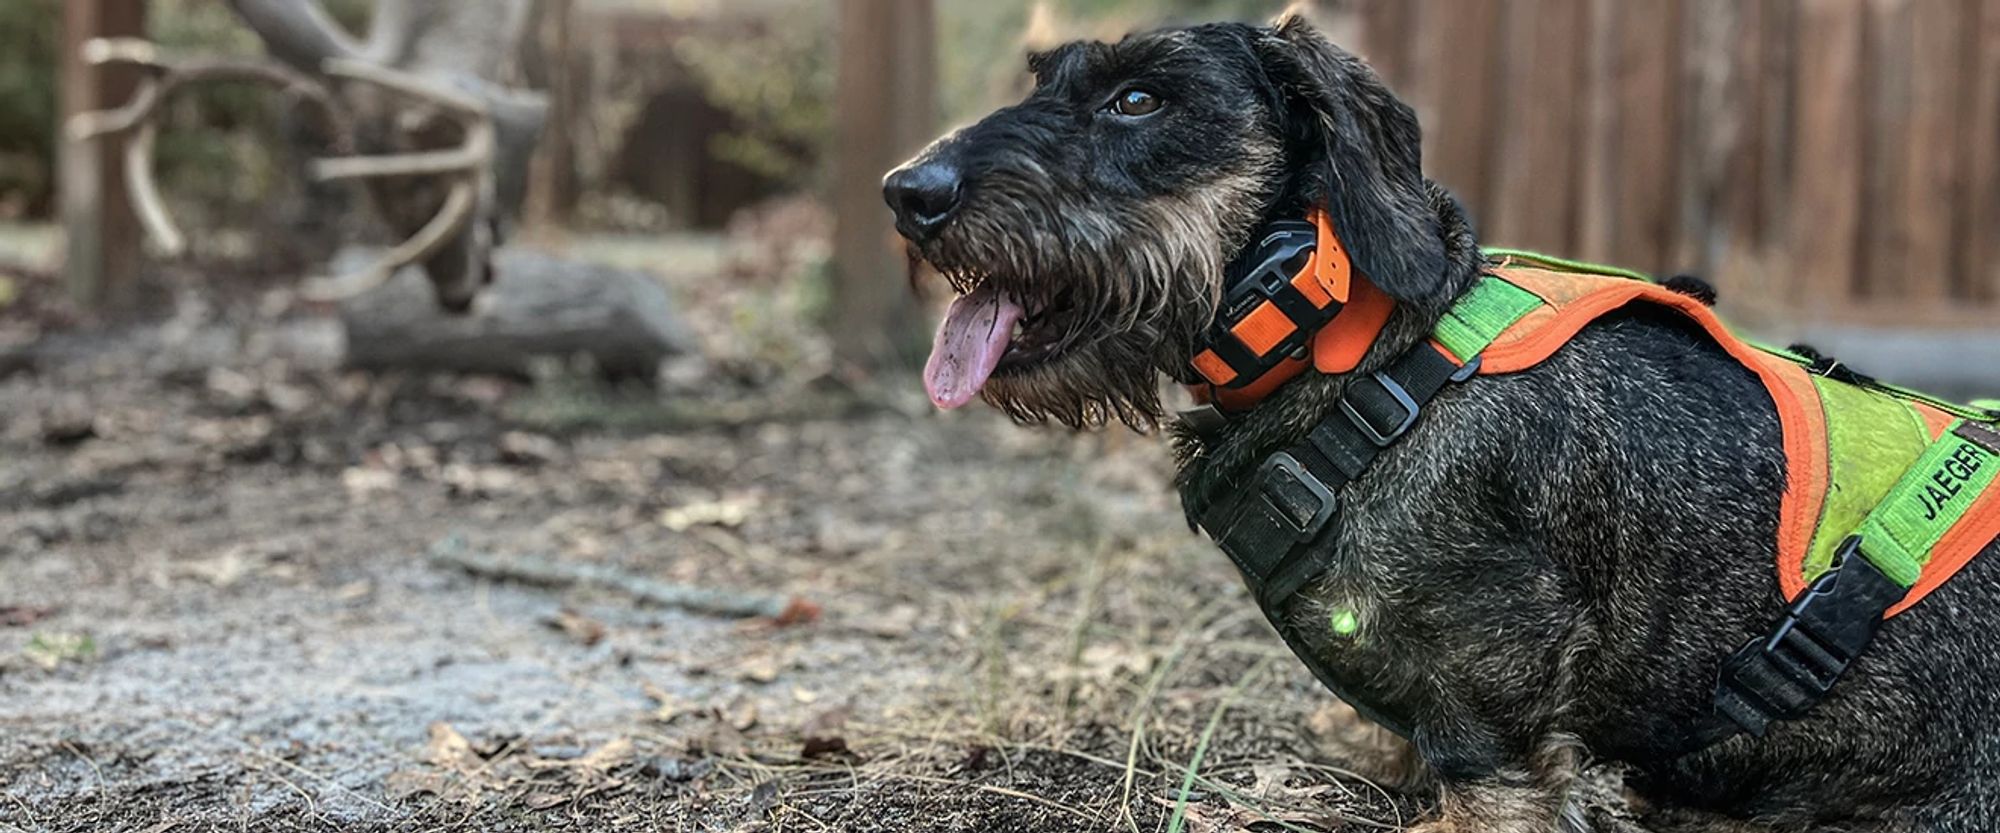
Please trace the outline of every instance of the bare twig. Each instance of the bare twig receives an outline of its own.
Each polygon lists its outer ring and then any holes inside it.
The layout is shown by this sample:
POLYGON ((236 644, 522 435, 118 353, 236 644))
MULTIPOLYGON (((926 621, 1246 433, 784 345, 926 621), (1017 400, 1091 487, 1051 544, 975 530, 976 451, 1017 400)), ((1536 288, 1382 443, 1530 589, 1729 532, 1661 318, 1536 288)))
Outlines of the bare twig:
POLYGON ((456 568, 479 577, 545 587, 590 586, 618 591, 646 603, 724 617, 763 617, 784 621, 797 621, 803 609, 817 610, 810 603, 796 597, 694 587, 657 581, 600 565, 559 562, 529 557, 504 558, 467 552, 463 540, 453 536, 433 547, 429 557, 436 563, 456 568))

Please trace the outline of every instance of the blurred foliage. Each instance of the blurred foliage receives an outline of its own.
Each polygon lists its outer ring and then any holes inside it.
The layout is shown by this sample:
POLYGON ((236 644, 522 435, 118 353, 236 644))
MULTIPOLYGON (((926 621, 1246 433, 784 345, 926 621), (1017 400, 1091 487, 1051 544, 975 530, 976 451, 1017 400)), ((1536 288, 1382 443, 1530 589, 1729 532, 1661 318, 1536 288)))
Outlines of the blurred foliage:
POLYGON ((1117 39, 1127 32, 1157 26, 1215 20, 1260 20, 1273 16, 1290 4, 1280 0, 998 0, 972 3, 940 2, 938 8, 941 113, 947 125, 967 122, 1025 93, 1029 83, 1024 60, 1031 28, 1038 39, 1117 39))
MULTIPOLYGON (((279 171, 270 151, 283 106, 271 89, 239 85, 215 85, 189 89, 172 103, 157 155, 163 184, 178 202, 204 206, 232 204, 253 215, 275 187, 279 171)), ((58 65, 62 0, 0 0, 0 218, 16 212, 45 213, 50 207, 58 128, 58 65)), ((153 0, 149 5, 149 34, 174 53, 256 55, 262 51, 258 39, 240 24, 225 4, 211 0, 153 0)), ((366 24, 372 0, 328 0, 322 4, 337 19, 359 32, 366 24)))
POLYGON ((714 156, 776 180, 797 182, 808 178, 832 132, 835 60, 833 45, 834 3, 813 2, 770 13, 756 20, 734 21, 724 25, 743 28, 742 36, 683 38, 674 47, 712 102, 734 115, 743 127, 718 137, 709 150, 714 156))
POLYGON ((45 212, 50 200, 54 152, 60 0, 0 0, 0 217, 25 211, 45 212))
MULTIPOLYGON (((774 179, 810 186, 816 179, 815 167, 831 141, 837 38, 833 2, 756 4, 744 12, 742 36, 682 38, 674 47, 711 99, 738 119, 744 128, 719 138, 711 153, 774 179)), ((1025 91, 1025 36, 1036 13, 1036 0, 988 0, 965 2, 937 1, 940 112, 948 125, 966 121, 1025 91)), ((1037 25, 1052 25, 1061 37, 1113 38, 1131 29, 1180 21, 1223 19, 1253 20, 1274 14, 1286 5, 1282 0, 1052 0, 1037 25)))

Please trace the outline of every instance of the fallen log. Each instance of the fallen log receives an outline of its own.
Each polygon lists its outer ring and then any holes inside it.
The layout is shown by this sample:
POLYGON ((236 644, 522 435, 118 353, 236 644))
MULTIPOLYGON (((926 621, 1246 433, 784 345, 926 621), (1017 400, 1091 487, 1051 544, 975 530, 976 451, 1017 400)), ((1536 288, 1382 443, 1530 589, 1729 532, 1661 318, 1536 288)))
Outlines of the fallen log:
MULTIPOLYGON (((385 285, 340 303, 339 312, 347 337, 346 364, 357 369, 493 373, 527 378, 539 359, 587 356, 600 372, 612 378, 652 379, 662 359, 695 351, 692 333, 678 317, 666 289, 656 279, 642 273, 510 249, 499 252, 494 284, 482 291, 472 311, 456 314, 441 309, 429 299, 433 291, 419 268, 405 268, 385 285)), ((344 253, 339 259, 367 259, 360 253, 344 253)))

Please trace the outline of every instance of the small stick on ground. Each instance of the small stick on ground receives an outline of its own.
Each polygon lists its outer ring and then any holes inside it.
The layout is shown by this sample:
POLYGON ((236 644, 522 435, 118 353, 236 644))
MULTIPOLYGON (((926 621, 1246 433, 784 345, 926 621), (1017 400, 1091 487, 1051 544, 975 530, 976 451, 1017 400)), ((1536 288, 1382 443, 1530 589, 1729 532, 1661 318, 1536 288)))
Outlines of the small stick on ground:
POLYGON ((746 593, 662 582, 601 565, 562 562, 530 556, 503 557, 468 552, 462 539, 453 536, 434 545, 429 556, 434 563, 449 566, 483 578, 551 588, 587 586, 617 591, 647 604, 677 608, 708 615, 736 618, 764 617, 782 624, 797 624, 818 618, 819 606, 797 596, 746 593))

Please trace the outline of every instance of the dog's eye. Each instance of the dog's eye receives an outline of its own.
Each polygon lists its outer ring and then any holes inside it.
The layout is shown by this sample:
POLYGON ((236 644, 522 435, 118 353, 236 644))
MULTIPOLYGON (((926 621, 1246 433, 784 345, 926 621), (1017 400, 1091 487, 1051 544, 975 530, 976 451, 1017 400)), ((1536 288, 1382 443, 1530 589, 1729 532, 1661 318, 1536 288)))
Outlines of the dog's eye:
POLYGON ((1134 88, 1120 92, 1108 108, 1120 115, 1128 117, 1137 117, 1149 115, 1159 110, 1163 104, 1160 98, 1145 90, 1134 88))

